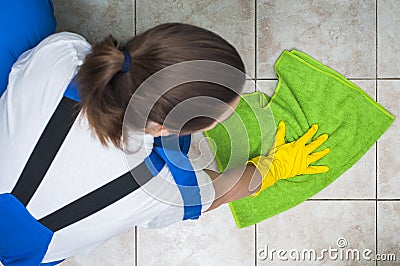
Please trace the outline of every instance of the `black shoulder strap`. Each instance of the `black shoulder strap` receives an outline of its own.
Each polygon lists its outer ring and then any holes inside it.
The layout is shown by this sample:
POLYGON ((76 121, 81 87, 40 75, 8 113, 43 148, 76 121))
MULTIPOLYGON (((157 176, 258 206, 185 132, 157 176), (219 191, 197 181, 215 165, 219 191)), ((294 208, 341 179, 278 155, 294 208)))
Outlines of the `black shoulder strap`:
MULTIPOLYGON (((63 97, 56 110, 44 130, 40 138, 28 160, 20 177, 11 193, 17 198, 26 206, 29 202, 39 186, 66 137, 80 111, 76 108, 77 102, 66 97, 63 97)), ((54 232, 89 216, 117 201, 140 187, 136 180, 140 180, 140 184, 144 184, 152 178, 152 174, 144 161, 132 170, 97 189, 39 220, 39 222, 54 232)))
POLYGON ((137 177, 143 180, 150 180, 153 176, 149 171, 145 163, 143 162, 129 172, 128 172, 123 175, 90 193, 54 212, 39 220, 39 222, 54 232, 85 218, 110 205, 134 191, 141 186, 136 181, 137 177))
POLYGON ((37 189, 45 175, 74 122, 79 112, 76 108, 77 102, 65 97, 63 97, 49 121, 28 160, 14 188, 11 193, 20 200, 22 204, 27 205, 37 189))

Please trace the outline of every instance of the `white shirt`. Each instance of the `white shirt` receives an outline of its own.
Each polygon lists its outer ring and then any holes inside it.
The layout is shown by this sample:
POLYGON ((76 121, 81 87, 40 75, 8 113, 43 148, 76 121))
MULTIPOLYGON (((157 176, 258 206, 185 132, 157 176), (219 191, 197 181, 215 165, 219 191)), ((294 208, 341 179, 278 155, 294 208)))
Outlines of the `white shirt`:
MULTIPOLYGON (((76 34, 64 32, 51 35, 34 48, 22 54, 14 65, 10 74, 8 88, 0 99, 0 193, 10 193, 15 185, 41 134, 60 101, 68 85, 86 56, 91 50, 90 44, 82 37, 76 34)), ((151 151, 154 137, 142 133, 143 144, 140 150, 129 158, 129 167, 124 153, 114 146, 104 147, 89 128, 86 118, 79 115, 68 134, 39 187, 27 206, 27 210, 38 220, 77 199, 109 182, 125 173, 134 166, 140 164, 151 151)), ((88 254, 97 246, 129 227, 136 226, 151 228, 160 228, 182 220, 184 212, 181 195, 177 186, 163 186, 166 180, 174 184, 174 180, 168 168, 164 166, 160 173, 140 188, 109 206, 84 219, 55 232, 43 261, 47 262, 59 260, 79 254, 88 254), (163 199, 181 204, 171 205, 150 195, 149 191, 163 199)), ((209 176, 203 171, 195 171, 200 189, 203 212, 208 209, 215 197, 215 192, 209 176)))

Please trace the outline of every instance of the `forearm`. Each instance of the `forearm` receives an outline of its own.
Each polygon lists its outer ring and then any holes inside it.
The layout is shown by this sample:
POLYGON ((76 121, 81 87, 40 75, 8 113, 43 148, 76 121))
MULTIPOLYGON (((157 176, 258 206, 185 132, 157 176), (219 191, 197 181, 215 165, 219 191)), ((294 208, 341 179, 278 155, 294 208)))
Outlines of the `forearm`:
POLYGON ((226 171, 222 173, 218 173, 214 171, 206 169, 204 171, 210 176, 213 181, 213 185, 215 190, 215 200, 207 211, 214 209, 221 205, 250 195, 259 190, 261 186, 261 182, 262 178, 259 172, 254 165, 246 165, 248 166, 239 167, 232 169, 226 171))

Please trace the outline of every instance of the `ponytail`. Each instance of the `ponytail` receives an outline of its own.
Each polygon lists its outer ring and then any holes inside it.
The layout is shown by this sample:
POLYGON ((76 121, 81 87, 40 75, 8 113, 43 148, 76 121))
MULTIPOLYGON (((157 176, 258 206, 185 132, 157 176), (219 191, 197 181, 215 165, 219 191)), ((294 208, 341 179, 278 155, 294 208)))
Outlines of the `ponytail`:
POLYGON ((81 99, 81 103, 83 114, 85 114, 89 123, 103 145, 107 145, 107 142, 112 142, 115 146, 120 147, 120 137, 122 133, 122 122, 125 109, 129 99, 129 92, 132 87, 132 81, 129 70, 121 71, 124 63, 124 52, 119 49, 117 41, 110 35, 109 37, 94 46, 92 52, 85 58, 85 62, 80 68, 77 76, 77 80, 79 85, 79 92, 81 99))

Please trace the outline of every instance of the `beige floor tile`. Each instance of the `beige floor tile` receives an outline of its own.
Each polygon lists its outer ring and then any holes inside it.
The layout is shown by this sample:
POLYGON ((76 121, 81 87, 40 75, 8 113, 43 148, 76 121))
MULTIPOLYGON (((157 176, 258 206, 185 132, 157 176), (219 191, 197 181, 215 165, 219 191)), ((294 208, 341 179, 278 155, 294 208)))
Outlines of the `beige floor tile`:
MULTIPOLYGON (((388 261, 380 261, 377 265, 399 265, 400 263, 400 202, 389 201, 387 202, 378 202, 377 216, 378 218, 378 254, 384 255, 388 261), (389 254, 394 254, 396 258, 396 262, 388 257, 389 254)), ((384 258, 382 255, 382 259, 384 258)))
POLYGON ((57 31, 70 31, 78 33, 82 35, 90 42, 96 42, 111 34, 120 41, 126 41, 134 37, 134 0, 70 0, 68 1, 54 1, 55 13, 57 20, 57 31))
POLYGON ((341 1, 327 0, 320 1, 296 0, 279 1, 275 0, 259 0, 257 8, 257 78, 275 78, 273 67, 275 62, 283 50, 297 49, 314 57, 348 77, 357 78, 375 77, 376 50, 375 20, 375 1, 359 1, 345 0, 341 1))
POLYGON ((312 197, 314 199, 375 199, 376 189, 376 146, 374 145, 361 159, 341 176, 319 193, 312 197))
POLYGON ((396 0, 379 0, 378 5, 377 21, 378 23, 378 67, 377 65, 378 73, 378 77, 394 78, 392 77, 400 78, 400 48, 398 44, 400 43, 400 15, 399 17, 400 9, 400 1, 396 0))
POLYGON ((256 88, 256 81, 253 79, 248 79, 250 80, 246 80, 242 94, 250 93, 255 92, 256 88))
POLYGON ((165 228, 157 229, 148 229, 138 228, 138 266, 145 266, 155 265, 159 266, 182 265, 236 265, 240 266, 245 265, 253 265, 254 261, 254 227, 239 229, 236 226, 230 211, 228 205, 224 205, 214 210, 203 214, 198 221, 193 221, 190 220, 177 223, 165 228))
POLYGON ((157 25, 162 23, 173 22, 189 23, 215 32, 223 37, 234 46, 242 57, 246 67, 247 73, 250 77, 254 78, 255 48, 255 7, 254 0, 233 0, 214 1, 210 0, 200 1, 169 0, 165 1, 155 1, 137 0, 137 30, 139 33, 157 25))
POLYGON ((111 266, 115 265, 122 266, 135 266, 135 232, 134 227, 109 240, 95 250, 88 256, 77 256, 66 260, 59 265, 61 266, 111 266))
POLYGON ((272 97, 275 92, 278 82, 278 80, 257 80, 256 89, 256 91, 260 91, 266 94, 270 97, 272 97))
POLYGON ((374 265, 374 263, 363 260, 362 253, 366 248, 375 251, 375 201, 308 201, 288 211, 273 217, 262 222, 257 225, 257 241, 258 265, 374 265), (353 256, 346 256, 350 249, 358 249, 360 252, 360 261, 355 261, 353 256), (277 253, 271 255, 272 249, 278 250, 283 249, 280 260, 277 253), (303 250, 315 250, 316 256, 310 260, 309 257, 312 252, 303 250), (330 256, 329 250, 337 249, 336 254, 333 250, 330 256), (322 249, 328 249, 327 253, 322 253, 322 249), (303 254, 307 255, 305 261, 303 254), (299 255, 299 259, 295 258, 299 255), (287 257, 287 261, 283 260, 287 257))
POLYGON ((197 132, 191 135, 191 143, 188 155, 191 160, 194 170, 208 169, 218 171, 218 167, 213 153, 207 139, 202 132, 197 132))
POLYGON ((400 199, 400 119, 400 80, 394 81, 378 81, 378 101, 391 113, 395 116, 395 120, 391 126, 378 141, 378 198, 400 199))

